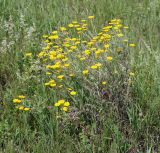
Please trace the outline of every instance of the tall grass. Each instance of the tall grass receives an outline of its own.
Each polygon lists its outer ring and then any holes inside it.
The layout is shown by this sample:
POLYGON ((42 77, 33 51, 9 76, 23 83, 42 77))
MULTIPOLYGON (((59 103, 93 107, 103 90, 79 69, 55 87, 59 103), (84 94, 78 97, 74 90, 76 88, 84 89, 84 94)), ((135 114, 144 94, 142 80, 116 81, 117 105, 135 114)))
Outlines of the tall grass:
MULTIPOLYGON (((160 110, 160 76, 160 57, 159 53, 160 47, 160 5, 159 0, 145 0, 141 1, 135 0, 111 0, 66 0, 62 1, 54 0, 29 1, 21 0, 0 0, 0 99, 0 144, 1 152, 54 152, 59 153, 68 152, 103 153, 107 152, 114 153, 127 153, 158 152, 160 148, 160 110), (130 42, 134 42, 137 46, 133 48, 126 47, 125 52, 115 57, 119 60, 119 64, 113 62, 110 68, 118 68, 118 71, 121 75, 110 77, 108 90, 104 97, 97 95, 97 91, 99 87, 93 80, 84 80, 79 77, 72 81, 77 83, 72 86, 80 93, 75 101, 78 103, 72 113, 62 113, 61 118, 57 119, 56 111, 53 106, 56 101, 55 94, 44 87, 44 74, 41 70, 37 61, 37 56, 42 49, 43 45, 43 40, 42 35, 49 34, 54 30, 61 26, 66 25, 75 20, 86 19, 90 14, 95 16, 94 24, 89 30, 89 36, 95 35, 102 27, 108 23, 114 18, 120 18, 124 25, 128 25, 129 29, 125 33, 130 42), (29 111, 16 110, 12 100, 21 93, 26 94, 30 104, 33 109, 29 111), (24 54, 32 51, 33 59, 24 58, 24 54), (134 72, 133 78, 129 80, 128 72, 134 72), (123 63, 125 71, 121 70, 123 63), (130 85, 127 81, 132 82, 130 85), (125 55, 128 58, 124 59, 125 55)), ((101 74, 101 78, 109 79, 107 73, 101 74)), ((97 76, 93 73, 96 81, 97 76)), ((79 65, 77 60, 76 66, 79 65)), ((66 94, 61 95, 66 96, 66 94)))

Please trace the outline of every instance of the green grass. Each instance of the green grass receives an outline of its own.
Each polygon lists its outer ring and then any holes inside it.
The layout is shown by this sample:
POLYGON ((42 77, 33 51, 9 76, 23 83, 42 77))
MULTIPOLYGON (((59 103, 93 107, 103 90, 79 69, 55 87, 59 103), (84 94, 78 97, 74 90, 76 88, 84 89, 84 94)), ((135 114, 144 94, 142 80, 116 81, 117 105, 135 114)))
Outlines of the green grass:
MULTIPOLYGON (((57 0, 34 0, 30 1, 20 0, 0 0, 0 97, 0 101, 4 103, 0 105, 0 146, 1 152, 7 153, 22 152, 33 152, 38 153, 49 152, 61 153, 65 152, 70 153, 125 153, 144 153, 158 153, 160 150, 160 68, 160 57, 159 53, 160 47, 160 5, 159 0, 145 0, 141 1, 135 0, 68 0, 61 1, 57 0), (111 94, 111 98, 105 97, 103 98, 97 94, 98 87, 97 82, 76 77, 72 86, 80 93, 75 100, 71 98, 74 102, 79 102, 75 106, 74 119, 70 116, 64 113, 61 120, 57 119, 55 113, 56 109, 47 109, 48 106, 53 104, 61 95, 68 99, 66 93, 55 93, 48 90, 44 87, 44 73, 33 65, 37 60, 36 56, 42 49, 42 35, 51 33, 52 31, 77 19, 85 19, 89 15, 94 15, 95 19, 93 27, 99 32, 103 25, 114 18, 120 18, 124 24, 129 26, 129 30, 127 30, 126 34, 130 42, 135 42, 136 48, 126 48, 127 59, 124 60, 123 56, 115 55, 119 60, 113 64, 109 65, 109 69, 117 68, 120 75, 114 76, 109 78, 109 87, 111 94), (21 111, 15 109, 12 100, 21 93, 25 93, 30 101, 30 105, 35 108, 31 111, 21 111), (133 71, 135 75, 132 80, 132 84, 128 85, 126 81, 128 78, 128 72, 123 72, 122 68, 133 71), (34 58, 30 61, 24 58, 25 52, 32 52, 34 58), (34 31, 30 37, 28 34, 29 28, 34 31), (119 64, 125 64, 124 68, 119 64), (77 116, 80 120, 75 120, 77 116)), ((105 73, 101 73, 100 78, 106 78, 111 74, 105 73)), ((76 71, 80 65, 77 60, 75 69, 76 71)), ((94 79, 98 77, 93 74, 94 79)))

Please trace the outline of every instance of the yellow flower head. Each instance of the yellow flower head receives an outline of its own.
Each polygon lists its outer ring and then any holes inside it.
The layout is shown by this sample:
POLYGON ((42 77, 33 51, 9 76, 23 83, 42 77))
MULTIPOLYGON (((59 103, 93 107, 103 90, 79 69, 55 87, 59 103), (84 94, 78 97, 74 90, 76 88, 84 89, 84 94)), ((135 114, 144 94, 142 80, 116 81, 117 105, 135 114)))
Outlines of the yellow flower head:
POLYGON ((129 73, 130 76, 134 76, 135 74, 132 72, 129 73))
POLYGON ((66 107, 70 106, 70 103, 69 102, 65 102, 63 105, 66 107))
POLYGON ((60 75, 56 77, 59 79, 63 79, 64 77, 64 75, 60 75))
POLYGON ((94 19, 94 16, 88 16, 88 19, 94 19))
POLYGON ((23 102, 19 99, 13 99, 13 102, 16 103, 20 103, 23 102))
POLYGON ((86 70, 82 71, 83 74, 86 75, 89 73, 89 70, 86 70))
POLYGON ((19 95, 18 98, 23 99, 26 97, 23 95, 19 95))
POLYGON ((112 56, 107 56, 107 58, 110 62, 113 58, 112 56))
POLYGON ((26 53, 25 56, 30 57, 32 56, 32 53, 26 53))
POLYGON ((74 91, 71 91, 70 93, 71 95, 75 95, 78 94, 74 91))
POLYGON ((63 107, 62 110, 66 112, 68 111, 68 107, 63 107))
POLYGON ((129 44, 130 47, 135 47, 137 45, 133 44, 129 44))
POLYGON ((105 81, 103 81, 102 84, 105 85, 108 83, 105 81))

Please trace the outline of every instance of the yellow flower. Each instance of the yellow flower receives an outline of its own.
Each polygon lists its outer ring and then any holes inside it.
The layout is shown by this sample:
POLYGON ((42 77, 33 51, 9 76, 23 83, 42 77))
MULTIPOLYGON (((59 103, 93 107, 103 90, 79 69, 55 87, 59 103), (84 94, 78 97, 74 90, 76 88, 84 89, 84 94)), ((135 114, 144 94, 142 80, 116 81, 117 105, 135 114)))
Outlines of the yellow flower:
POLYGON ((23 99, 26 97, 23 95, 19 95, 18 98, 23 99))
POLYGON ((55 107, 59 107, 60 106, 60 102, 59 104, 58 102, 54 104, 55 107))
POLYGON ((70 93, 71 95, 75 95, 78 94, 74 91, 71 91, 70 93))
POLYGON ((26 53, 25 56, 31 57, 32 55, 32 53, 26 53))
POLYGON ((63 107, 62 110, 66 112, 68 111, 68 107, 63 107))
POLYGON ((59 79, 63 79, 64 77, 64 75, 60 75, 56 77, 59 79))
POLYGON ((65 102, 63 105, 67 107, 71 105, 70 104, 69 102, 65 102))
POLYGON ((64 64, 64 67, 69 67, 70 65, 71 64, 68 63, 64 64))
POLYGON ((94 64, 98 67, 101 67, 103 65, 100 63, 94 64))
POLYGON ((110 62, 113 58, 112 56, 107 56, 107 58, 110 62))
POLYGON ((50 38, 48 39, 58 39, 60 37, 57 35, 53 35, 48 37, 50 38))
POLYGON ((104 85, 108 83, 105 81, 102 82, 103 86, 104 85))
POLYGON ((57 31, 53 31, 52 34, 54 34, 54 35, 58 33, 57 31))
POLYGON ((134 76, 135 74, 132 72, 129 73, 130 76, 134 76))
POLYGON ((89 70, 84 70, 82 73, 85 75, 89 73, 89 70))
POLYGON ((88 16, 88 19, 94 19, 94 16, 88 16))
POLYGON ((125 35, 121 33, 120 33, 116 35, 119 37, 123 37, 125 35))
POLYGON ((53 73, 49 72, 46 72, 46 75, 51 75, 53 73))
POLYGON ((68 24, 68 28, 69 26, 70 28, 75 26, 72 24, 68 24))
POLYGON ((56 86, 56 83, 50 83, 49 85, 52 87, 56 86))
POLYGON ((68 75, 71 77, 73 77, 75 75, 72 73, 68 75))
POLYGON ((20 103, 23 102, 19 99, 13 99, 13 102, 16 103, 20 103))
POLYGON ((26 107, 23 109, 26 111, 30 110, 30 108, 26 107))
POLYGON ((91 68, 93 69, 97 69, 99 67, 96 65, 92 65, 91 68))
POLYGON ((64 27, 60 27, 61 32, 62 31, 66 31, 67 29, 64 27))
POLYGON ((60 105, 65 103, 65 100, 63 99, 59 100, 58 102, 60 105))
POLYGON ((133 44, 129 44, 130 47, 135 47, 137 45, 133 44))
POLYGON ((24 106, 21 106, 17 109, 22 110, 24 109, 24 106))

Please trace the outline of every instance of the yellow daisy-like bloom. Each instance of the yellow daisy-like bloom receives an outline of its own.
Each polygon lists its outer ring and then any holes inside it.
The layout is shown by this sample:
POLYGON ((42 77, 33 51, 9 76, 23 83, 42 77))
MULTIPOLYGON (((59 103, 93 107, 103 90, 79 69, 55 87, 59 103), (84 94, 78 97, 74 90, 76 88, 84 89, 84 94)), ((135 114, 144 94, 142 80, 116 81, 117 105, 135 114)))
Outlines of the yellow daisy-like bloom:
POLYGON ((26 107, 22 110, 28 111, 29 110, 31 109, 27 107, 26 107))
POLYGON ((135 74, 132 72, 129 73, 130 76, 134 76, 135 74))
POLYGON ((65 103, 62 105, 67 107, 71 105, 70 104, 69 102, 65 102, 65 103))
POLYGON ((55 107, 59 107, 61 104, 57 102, 57 103, 54 104, 55 107))
POLYGON ((69 26, 70 28, 75 26, 72 24, 68 24, 68 28, 69 26))
POLYGON ((23 99, 26 97, 23 95, 19 95, 18 98, 23 99))
POLYGON ((85 70, 81 72, 84 74, 85 75, 89 73, 89 70, 85 70))
POLYGON ((60 27, 61 32, 62 31, 66 31, 67 29, 64 27, 60 27))
POLYGON ((60 75, 56 77, 59 79, 63 79, 64 77, 64 75, 60 75))
POLYGON ((76 95, 78 93, 74 91, 71 91, 70 94, 72 95, 76 95))
POLYGON ((24 106, 20 106, 18 109, 20 110, 24 110, 25 107, 24 106))
POLYGON ((32 53, 26 53, 25 56, 30 57, 32 56, 32 53))
POLYGON ((129 44, 130 47, 135 47, 137 45, 133 44, 129 44))
POLYGON ((63 99, 59 100, 58 102, 60 105, 65 103, 65 100, 63 99))
POLYGON ((55 87, 56 85, 56 83, 51 83, 49 84, 51 87, 55 87))
POLYGON ((57 35, 53 35, 48 37, 50 38, 48 39, 58 39, 60 37, 57 35))
POLYGON ((62 110, 66 112, 68 111, 68 107, 63 107, 62 110))
POLYGON ((101 67, 103 65, 101 63, 97 63, 96 65, 97 67, 101 67))
POLYGON ((94 16, 88 16, 88 19, 94 19, 94 16))
POLYGON ((113 58, 112 56, 107 56, 107 58, 110 62, 113 58))
POLYGON ((103 81, 102 84, 105 85, 108 83, 105 81, 103 81))
POLYGON ((23 102, 19 99, 13 99, 13 102, 16 103, 20 103, 23 102))
POLYGON ((91 68, 93 69, 97 69, 99 67, 96 65, 92 65, 91 68))

